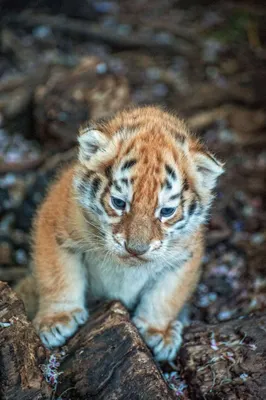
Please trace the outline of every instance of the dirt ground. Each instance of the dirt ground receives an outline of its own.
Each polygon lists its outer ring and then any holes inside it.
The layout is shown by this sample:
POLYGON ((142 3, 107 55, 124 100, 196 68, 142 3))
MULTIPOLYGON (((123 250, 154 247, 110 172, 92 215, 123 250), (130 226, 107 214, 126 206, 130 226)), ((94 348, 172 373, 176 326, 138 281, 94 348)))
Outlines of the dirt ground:
MULTIPOLYGON (((8 281, 11 285, 27 273, 30 257, 29 239, 32 217, 58 167, 73 157, 77 127, 87 119, 107 116, 127 104, 159 104, 177 112, 187 120, 191 129, 200 135, 214 153, 225 162, 226 173, 220 180, 216 198, 207 231, 207 248, 203 263, 203 275, 193 299, 193 325, 199 322, 214 324, 261 313, 266 307, 265 247, 266 233, 265 183, 266 169, 266 35, 265 27, 266 9, 262 2, 160 1, 124 1, 108 1, 87 2, 77 15, 63 1, 57 10, 47 7, 48 1, 12 13, 5 1, 2 13, 0 67, 0 279, 8 281)), ((162 366, 168 380, 179 398, 188 398, 187 383, 182 377, 182 368, 177 360, 175 364, 162 366)))

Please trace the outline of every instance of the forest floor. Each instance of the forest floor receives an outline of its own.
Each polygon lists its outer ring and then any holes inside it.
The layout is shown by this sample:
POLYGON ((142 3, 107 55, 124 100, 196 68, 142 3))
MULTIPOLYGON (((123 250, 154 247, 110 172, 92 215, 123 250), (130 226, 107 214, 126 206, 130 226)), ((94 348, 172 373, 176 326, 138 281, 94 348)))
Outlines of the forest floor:
MULTIPOLYGON (((1 26, 0 81, 0 279, 8 281, 11 285, 27 273, 30 257, 29 239, 32 217, 59 165, 72 158, 77 126, 89 118, 104 117, 128 104, 160 104, 177 112, 188 121, 189 126, 203 138, 207 145, 225 164, 226 173, 220 180, 217 194, 207 232, 207 250, 204 258, 202 279, 193 298, 193 323, 217 324, 249 315, 260 314, 266 307, 266 280, 265 271, 266 249, 266 185, 266 33, 265 29, 266 9, 258 2, 218 2, 201 5, 196 2, 147 1, 99 1, 92 3, 93 21, 73 17, 26 10, 18 14, 5 14, 1 26)), ((174 364, 163 367, 179 398, 188 398, 187 383, 177 373, 183 374, 178 360, 174 364)))

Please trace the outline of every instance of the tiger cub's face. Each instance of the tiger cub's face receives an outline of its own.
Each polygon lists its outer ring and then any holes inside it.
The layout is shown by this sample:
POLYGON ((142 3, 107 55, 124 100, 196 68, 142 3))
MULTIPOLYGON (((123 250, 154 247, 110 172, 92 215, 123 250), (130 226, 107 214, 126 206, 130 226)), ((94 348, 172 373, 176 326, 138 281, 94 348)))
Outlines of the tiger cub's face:
POLYGON ((80 151, 75 183, 77 197, 85 215, 98 232, 98 244, 119 262, 125 262, 133 265, 160 259, 165 260, 166 255, 173 245, 197 230, 204 221, 213 196, 212 192, 217 178, 223 171, 221 164, 192 137, 183 123, 175 117, 154 107, 145 107, 122 112, 105 124, 100 123, 82 130, 79 139, 80 151))

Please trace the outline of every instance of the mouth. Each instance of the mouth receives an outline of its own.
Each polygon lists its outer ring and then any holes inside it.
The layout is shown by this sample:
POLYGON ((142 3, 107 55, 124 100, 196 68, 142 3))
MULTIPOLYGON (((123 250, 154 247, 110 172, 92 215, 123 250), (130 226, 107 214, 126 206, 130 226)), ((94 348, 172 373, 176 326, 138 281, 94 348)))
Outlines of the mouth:
POLYGON ((137 262, 145 263, 149 261, 145 258, 137 255, 117 255, 117 257, 121 260, 125 262, 126 261, 135 262, 139 261, 137 262))

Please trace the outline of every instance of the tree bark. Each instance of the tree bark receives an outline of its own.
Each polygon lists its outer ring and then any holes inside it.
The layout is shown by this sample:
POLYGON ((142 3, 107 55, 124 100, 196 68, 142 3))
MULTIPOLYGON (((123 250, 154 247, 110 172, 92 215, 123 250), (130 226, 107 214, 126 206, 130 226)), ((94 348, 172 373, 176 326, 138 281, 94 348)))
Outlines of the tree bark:
POLYGON ((31 323, 27 320, 23 304, 5 282, 0 282, 0 398, 6 400, 43 400, 50 399, 51 390, 44 380, 39 365, 44 363, 46 358, 46 352, 39 339, 31 323))
POLYGON ((174 399, 173 393, 168 387, 154 361, 150 352, 140 337, 137 330, 130 321, 127 311, 119 302, 115 302, 102 305, 91 316, 87 324, 79 330, 75 336, 71 338, 63 349, 58 357, 53 355, 54 359, 60 363, 56 368, 58 384, 52 388, 48 386, 41 371, 41 366, 50 362, 51 353, 43 347, 31 323, 27 320, 24 307, 22 303, 6 283, 0 282, 0 398, 6 400, 32 400, 65 399, 86 400, 93 399, 120 400, 131 400, 138 399, 153 400, 174 399))
POLYGON ((113 302, 100 307, 85 326, 70 340, 64 350, 67 355, 61 366, 63 371, 62 380, 58 387, 58 395, 65 391, 64 399, 88 400, 92 399, 133 400, 138 399, 153 400, 174 399, 173 393, 167 386, 153 360, 151 353, 141 339, 135 326, 130 322, 128 313, 119 302, 113 302))

